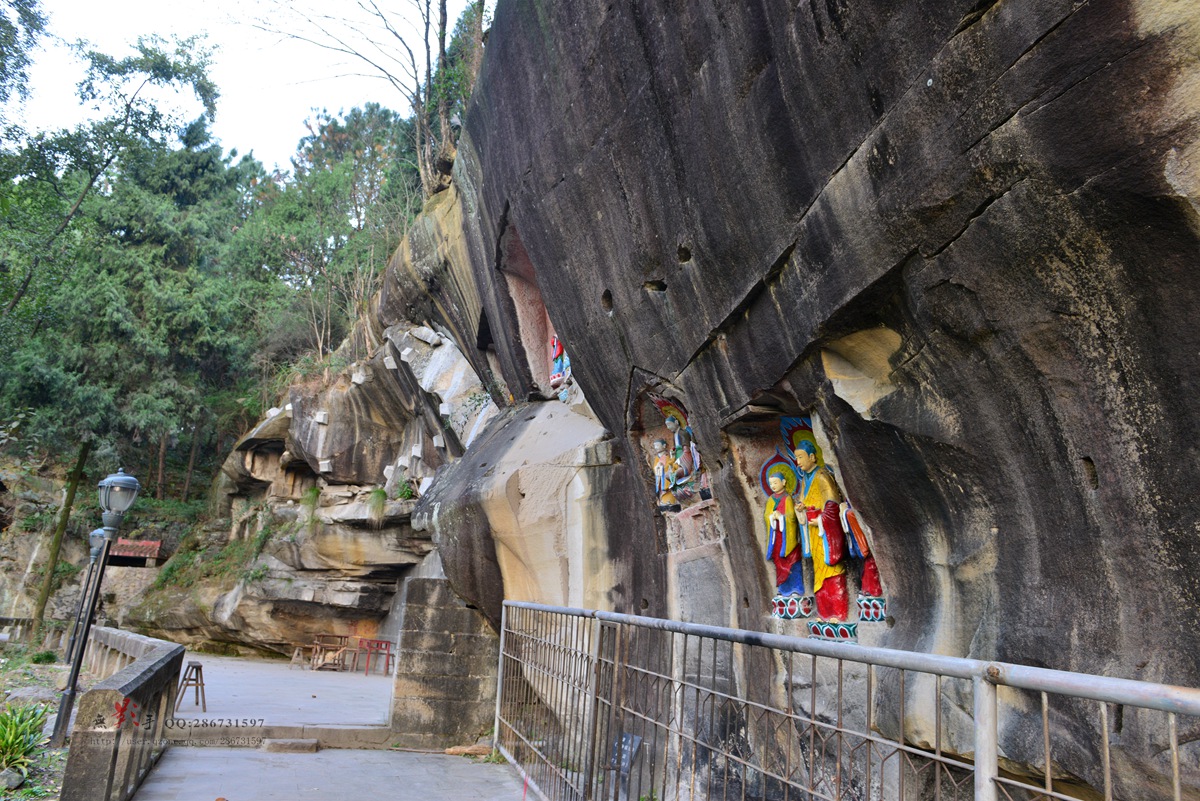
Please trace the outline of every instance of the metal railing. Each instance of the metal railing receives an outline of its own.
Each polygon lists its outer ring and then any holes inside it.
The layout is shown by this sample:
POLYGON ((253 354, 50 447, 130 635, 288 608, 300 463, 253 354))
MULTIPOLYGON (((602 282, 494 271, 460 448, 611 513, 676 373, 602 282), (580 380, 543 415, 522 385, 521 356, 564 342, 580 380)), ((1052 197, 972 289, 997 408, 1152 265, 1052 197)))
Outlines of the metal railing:
POLYGON ((997 801, 1194 799, 1200 796, 1200 690, 1133 681, 585 610, 506 601, 503 614, 495 743, 541 797, 555 801, 707 799, 906 801, 913 799, 997 801))
POLYGON ((185 650, 183 646, 115 629, 100 627, 91 629, 85 656, 98 675, 105 677, 80 697, 72 731, 61 796, 63 801, 125 801, 131 798, 167 746, 165 727, 172 715, 185 650))

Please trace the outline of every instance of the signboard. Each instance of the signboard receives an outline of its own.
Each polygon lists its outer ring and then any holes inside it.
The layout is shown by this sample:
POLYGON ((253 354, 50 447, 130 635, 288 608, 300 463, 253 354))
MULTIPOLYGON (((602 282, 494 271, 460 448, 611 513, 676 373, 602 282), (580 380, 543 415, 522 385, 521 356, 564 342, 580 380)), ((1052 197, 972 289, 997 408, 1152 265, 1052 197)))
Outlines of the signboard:
POLYGON ((613 741, 612 752, 610 759, 610 769, 619 769, 621 774, 628 775, 632 766, 637 751, 642 741, 641 737, 628 733, 623 733, 618 740, 613 741))

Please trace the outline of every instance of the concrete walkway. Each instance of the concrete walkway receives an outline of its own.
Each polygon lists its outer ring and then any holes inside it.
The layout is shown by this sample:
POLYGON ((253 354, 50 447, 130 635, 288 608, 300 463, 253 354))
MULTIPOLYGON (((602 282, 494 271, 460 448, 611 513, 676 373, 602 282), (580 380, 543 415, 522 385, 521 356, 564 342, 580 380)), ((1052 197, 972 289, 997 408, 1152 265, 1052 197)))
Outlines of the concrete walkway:
POLYGON ((290 666, 288 661, 224 657, 187 653, 184 662, 197 661, 201 663, 206 692, 207 713, 194 703, 195 690, 188 690, 176 715, 178 719, 211 725, 220 720, 245 720, 264 721, 267 726, 331 725, 376 726, 387 724, 392 690, 392 677, 377 674, 303 670, 290 666))
POLYGON ((522 801, 524 784, 509 765, 479 763, 463 757, 394 751, 326 750, 306 754, 270 753, 252 749, 170 748, 134 797, 133 801, 288 801, 360 799, 386 799, 390 801, 522 801))

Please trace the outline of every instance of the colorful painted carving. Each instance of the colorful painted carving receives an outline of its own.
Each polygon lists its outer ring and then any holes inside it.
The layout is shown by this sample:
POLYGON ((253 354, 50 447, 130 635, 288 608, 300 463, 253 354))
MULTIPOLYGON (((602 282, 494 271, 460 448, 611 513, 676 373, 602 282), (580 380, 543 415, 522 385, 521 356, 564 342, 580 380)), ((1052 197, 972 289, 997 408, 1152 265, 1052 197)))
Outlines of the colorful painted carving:
POLYGON ((857 639, 857 623, 822 621, 809 621, 808 626, 810 637, 839 641, 853 641, 857 639))
POLYGON ((680 404, 657 395, 650 395, 650 400, 663 415, 667 435, 670 439, 654 440, 654 457, 656 489, 660 498, 659 508, 663 511, 679 511, 685 503, 711 499, 707 476, 702 464, 700 452, 693 432, 687 421, 686 413, 680 404), (659 483, 670 490, 673 500, 669 503, 663 503, 659 483), (666 459, 657 451, 660 441, 670 459, 666 459), (664 476, 660 482, 659 473, 664 476))
POLYGON ((775 562, 778 594, 772 601, 772 616, 788 619, 808 617, 814 608, 821 622, 809 623, 810 635, 842 640, 856 638, 857 624, 846 622, 849 616, 848 565, 851 560, 862 562, 857 605, 859 622, 877 622, 887 619, 887 605, 865 527, 855 511, 844 500, 832 472, 825 466, 808 418, 793 417, 781 419, 781 433, 788 451, 780 450, 761 467, 760 482, 768 496, 765 518, 768 526, 768 558, 775 562), (811 560, 813 598, 805 597, 801 556, 811 560))
POLYGON ((792 495, 796 489, 797 477, 794 467, 778 455, 764 464, 760 474, 760 481, 768 497, 764 517, 766 528, 766 558, 774 564, 778 595, 773 603, 773 607, 786 606, 786 596, 805 596, 803 558, 809 555, 802 539, 792 495))
POLYGON ((550 345, 551 361, 551 373, 549 382, 552 389, 558 389, 571 383, 571 368, 570 361, 560 340, 555 334, 551 339, 550 345))
POLYGON ((862 562, 857 601, 860 621, 875 622, 884 622, 887 616, 887 603, 883 593, 877 565, 869 543, 865 526, 858 517, 857 512, 846 502, 841 505, 842 528, 846 533, 849 556, 862 562))
POLYGON ((678 512, 682 509, 677 492, 679 479, 682 469, 665 440, 659 439, 654 441, 653 446, 655 453, 655 459, 653 465, 653 471, 655 479, 655 492, 658 499, 658 511, 669 511, 678 512))
POLYGON ((804 596, 792 595, 786 596, 776 595, 772 602, 772 616, 781 619, 801 619, 811 617, 813 609, 813 600, 811 596, 804 596))
POLYGON ((804 514, 813 567, 813 586, 818 616, 824 620, 845 621, 848 615, 848 598, 846 586, 845 539, 840 522, 841 493, 829 469, 817 463, 814 442, 802 441, 797 445, 794 455, 799 477, 797 494, 804 514))

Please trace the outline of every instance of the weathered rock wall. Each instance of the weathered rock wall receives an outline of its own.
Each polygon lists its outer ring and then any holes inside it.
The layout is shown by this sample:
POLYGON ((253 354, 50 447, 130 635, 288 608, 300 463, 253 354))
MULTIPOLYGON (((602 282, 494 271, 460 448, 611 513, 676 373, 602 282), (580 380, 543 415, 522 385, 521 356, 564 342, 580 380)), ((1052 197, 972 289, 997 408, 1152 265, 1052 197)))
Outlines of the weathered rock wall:
MULTIPOLYGON (((824 460, 871 531, 891 617, 860 626, 860 639, 873 644, 1195 685, 1200 682, 1199 511, 1187 493, 1196 481, 1200 336, 1190 319, 1198 298, 1200 13, 1184 3, 1155 0, 750 4, 653 0, 595 5, 516 0, 499 5, 449 188, 433 198, 389 268, 379 304, 350 341, 356 363, 334 382, 295 387, 291 406, 243 439, 226 470, 240 495, 265 494, 279 510, 317 485, 325 506, 355 507, 296 552, 287 570, 325 569, 390 588, 370 610, 387 610, 406 567, 381 577, 376 546, 351 559, 329 559, 360 548, 340 538, 365 526, 356 489, 334 504, 339 487, 397 486, 397 476, 419 480, 421 498, 396 535, 436 549, 453 590, 495 622, 505 596, 803 634, 803 624, 768 617, 776 576, 763 556, 765 502, 759 468, 779 447, 781 418, 807 417, 824 460), (705 477, 673 499, 656 487, 651 458, 670 404, 686 411, 705 477), (431 367, 444 335, 469 363, 468 390, 431 367), (570 354, 575 384, 552 382, 548 342, 557 334, 570 354), (429 326, 418 344, 406 320, 429 326)), ((1086 743, 1090 725, 1066 717, 1055 725, 1086 743)), ((739 679, 766 692, 768 673, 742 670, 739 679)), ((1004 733, 1017 754, 1026 732, 1004 733)))
MULTIPOLYGON (((499 8, 457 171, 479 193, 467 240, 496 244, 473 263, 479 285, 497 287, 509 241, 518 238, 552 322, 572 355, 574 374, 627 466, 644 462, 630 436, 642 390, 665 387, 686 403, 719 500, 742 626, 762 628, 769 586, 760 554, 761 503, 738 474, 736 439, 773 414, 815 414, 849 497, 871 525, 896 624, 883 638, 888 645, 1183 682, 1200 681, 1198 648, 1161 649, 1161 641, 1195 642, 1200 592, 1193 573, 1200 520, 1185 488, 1196 480, 1198 333, 1188 321, 1198 299, 1195 189, 1197 12, 1180 3, 1091 3, 734 4, 618 3, 592 7, 519 1, 499 8)), ((657 613, 666 609, 653 501, 645 484, 639 500, 614 513, 609 545, 625 590, 613 596, 620 609, 645 596, 657 613)))
MULTIPOLYGON (((605 598, 614 609, 800 633, 767 616, 775 579, 762 559, 764 502, 757 471, 779 442, 780 417, 805 416, 849 500, 869 524, 891 614, 888 623, 862 627, 866 641, 896 647, 1195 685, 1200 681, 1199 513, 1187 490, 1195 481, 1200 335, 1189 321, 1200 294, 1196 275, 1200 13, 1190 4, 1146 0, 778 4, 619 2, 593 6, 520 0, 499 5, 455 168, 456 190, 437 202, 443 231, 463 226, 452 253, 426 231, 427 270, 389 275, 385 301, 452 334, 475 367, 499 375, 513 400, 548 398, 538 350, 553 331, 570 352, 575 379, 611 442, 603 494, 587 507, 610 565, 605 598), (646 412, 655 396, 685 405, 711 482, 712 501, 659 515, 647 453, 659 432, 646 412)), ((455 547, 476 556, 445 561, 455 588, 494 615, 499 589, 555 602, 578 557, 561 548, 530 574, 531 561, 501 557, 522 550, 501 513, 525 501, 507 484, 488 486, 495 464, 522 464, 518 411, 488 441, 489 458, 453 464, 416 510, 418 520, 455 520, 455 547)))

